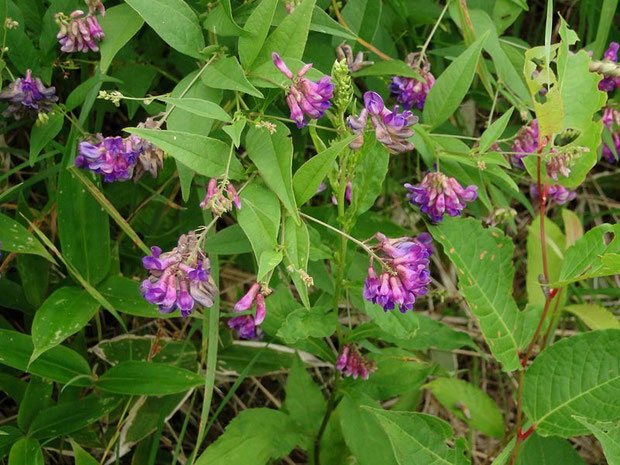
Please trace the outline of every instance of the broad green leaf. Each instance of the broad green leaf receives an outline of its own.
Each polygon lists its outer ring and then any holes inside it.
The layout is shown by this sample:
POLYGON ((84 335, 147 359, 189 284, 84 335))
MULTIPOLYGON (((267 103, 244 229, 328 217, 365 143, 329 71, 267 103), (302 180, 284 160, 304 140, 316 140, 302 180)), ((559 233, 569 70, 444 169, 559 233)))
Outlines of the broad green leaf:
POLYGON ((8 455, 11 446, 23 437, 22 432, 18 428, 11 426, 0 426, 0 455, 4 456, 8 455))
POLYGON ((204 379, 195 373, 185 369, 166 364, 136 361, 128 361, 119 363, 107 371, 96 380, 95 384, 100 390, 117 394, 132 395, 153 395, 157 396, 180 393, 204 384, 204 379))
POLYGON ((575 416, 574 418, 581 423, 598 439, 602 446, 609 465, 620 465, 620 421, 616 420, 607 422, 592 420, 587 418, 575 416))
POLYGON ((337 314, 331 311, 326 307, 313 307, 309 310, 305 308, 300 308, 288 314, 286 319, 278 331, 276 335, 288 344, 292 344, 298 341, 312 337, 318 338, 331 336, 335 331, 337 323, 337 314))
POLYGON ((419 80, 424 80, 421 75, 404 62, 400 60, 391 60, 387 61, 381 61, 373 65, 364 68, 354 73, 354 77, 377 76, 398 76, 411 78, 419 80))
MULTIPOLYGON (((218 368, 225 370, 232 370, 238 373, 242 373, 253 359, 254 363, 247 373, 247 376, 257 376, 262 375, 287 368, 290 368, 293 359, 292 354, 268 349, 263 350, 263 347, 257 347, 238 345, 235 344, 218 351, 218 368), (262 351, 257 360, 255 358, 258 351, 262 351)), ((268 310, 267 314, 269 318, 270 313, 268 310)), ((275 295, 269 298, 274 299, 275 295)))
POLYGON ((451 63, 437 79, 430 91, 427 97, 423 112, 423 116, 424 122, 431 125, 431 127, 436 127, 443 123, 459 106, 468 91, 476 71, 476 67, 480 54, 483 45, 489 34, 486 33, 470 46, 456 59, 451 63))
POLYGON ((500 138, 506 128, 507 125, 514 110, 514 107, 511 107, 508 111, 495 121, 484 131, 479 140, 479 149, 481 153, 487 152, 492 145, 500 138))
POLYGON ((548 464, 577 465, 586 465, 583 460, 568 441, 554 437, 549 437, 545 438, 533 433, 523 444, 520 448, 515 463, 517 465, 548 464))
POLYGON ((195 58, 202 58, 200 52, 205 46, 204 37, 197 16, 184 0, 128 0, 126 1, 168 45, 180 52, 195 58))
POLYGON ((567 306, 563 309, 579 317, 591 330, 613 329, 620 329, 620 322, 615 318, 614 314, 607 309, 598 305, 588 304, 576 304, 567 306))
POLYGON ((616 398, 620 388, 620 330, 608 329, 579 334, 559 341, 540 353, 525 373, 523 381, 523 408, 528 417, 536 426, 536 431, 543 436, 552 435, 566 437, 588 434, 589 430, 573 418, 576 415, 602 421, 615 420, 620 417, 620 403, 610 403, 610 399, 616 398))
POLYGON ((35 376, 32 376, 28 384, 24 397, 20 403, 17 419, 17 424, 22 431, 28 431, 31 423, 41 410, 49 407, 53 404, 52 395, 54 386, 52 381, 35 376))
POLYGON ((166 103, 174 105, 178 108, 200 116, 226 122, 230 122, 231 120, 230 116, 220 106, 213 102, 206 100, 195 98, 184 98, 162 97, 158 99, 166 103))
POLYGON ((292 217, 286 216, 284 223, 284 263, 305 307, 310 309, 310 302, 308 296, 308 285, 302 278, 301 273, 307 271, 309 257, 310 243, 308 228, 304 222, 297 224, 292 217), (292 266, 293 270, 288 269, 292 266))
POLYGON ((58 404, 41 411, 33 421, 28 432, 29 436, 41 439, 52 438, 72 433, 86 427, 112 411, 121 404, 122 397, 118 396, 100 396, 95 394, 91 394, 87 396, 77 400, 58 404))
POLYGON ((250 68, 254 62, 263 45, 269 31, 278 0, 261 0, 261 2, 254 10, 243 27, 252 35, 243 36, 239 37, 238 48, 240 62, 246 70, 250 68))
MULTIPOLYGON (((383 2, 379 2, 372 0, 349 0, 346 4, 341 13, 344 21, 352 32, 358 35, 363 39, 370 43, 375 43, 375 40, 382 15, 382 10, 383 2)), ((356 45, 353 51, 363 50, 360 46, 356 45)))
POLYGON ((293 177, 293 187, 298 207, 302 205, 313 197, 316 193, 321 183, 332 168, 337 158, 343 151, 347 149, 348 144, 354 140, 357 136, 353 135, 335 143, 328 148, 315 155, 303 164, 295 173, 293 177))
POLYGON ((18 440, 11 448, 8 461, 8 465, 43 465, 45 464, 42 450, 39 442, 37 439, 25 437, 18 440))
MULTIPOLYGON (((153 143, 179 161, 199 174, 209 177, 217 177, 224 174, 231 146, 219 140, 196 134, 176 131, 135 128, 125 128, 127 132, 137 135, 153 143)), ((231 179, 238 179, 242 176, 243 168, 233 153, 231 160, 229 175, 231 179)))
POLYGON ((105 40, 102 41, 100 47, 100 65, 101 72, 105 74, 110 66, 115 56, 122 48, 140 29, 144 23, 142 17, 130 6, 125 4, 121 4, 106 9, 106 15, 99 18, 99 22, 105 34, 105 40))
POLYGON ((238 25, 235 20, 232 13, 231 0, 220 0, 220 4, 222 7, 228 20, 229 24, 233 29, 237 35, 249 35, 247 31, 243 28, 238 25))
POLYGON ((48 114, 49 120, 44 124, 37 123, 33 125, 31 132, 30 139, 29 158, 30 166, 33 166, 40 152, 56 137, 63 127, 64 121, 64 115, 59 111, 48 114))
POLYGON ((376 304, 364 300, 364 312, 371 317, 372 321, 378 325, 382 330, 396 338, 404 340, 409 340, 415 338, 419 325, 419 321, 416 315, 412 312, 401 313, 398 311, 384 311, 382 307, 376 304))
POLYGON ((99 303, 85 290, 75 287, 61 287, 50 295, 36 313, 32 326, 32 338, 35 349, 30 360, 35 360, 43 353, 61 343, 70 336, 82 329, 96 313, 99 308, 99 303))
POLYGON ((25 228, 20 224, 9 217, 0 213, 0 243, 2 243, 1 251, 6 251, 19 253, 39 255, 54 263, 54 260, 40 242, 25 228))
POLYGON ((84 358, 76 352, 64 346, 58 346, 51 349, 29 365, 30 357, 34 349, 31 336, 10 330, 0 329, 0 364, 6 365, 19 370, 24 371, 65 384, 71 381, 74 386, 86 386, 90 384, 89 378, 91 374, 90 367, 84 358))
POLYGON ((301 4, 297 5, 292 13, 286 16, 274 31, 268 36, 263 45, 254 62, 257 66, 265 62, 270 61, 272 52, 277 52, 280 56, 292 58, 300 60, 303 55, 307 39, 315 2, 315 0, 303 0, 301 4))
POLYGON ((290 416, 293 421, 301 426, 306 431, 311 433, 318 431, 325 413, 326 407, 326 401, 318 385, 312 380, 299 356, 295 356, 290 374, 288 376, 285 388, 285 402, 283 406, 290 416))
POLYGON ((207 237, 204 243, 204 249, 211 253, 223 255, 232 255, 252 252, 252 248, 250 243, 242 228, 238 224, 234 224, 219 231, 214 235, 207 237))
POLYGON ((313 11, 310 27, 309 26, 310 31, 318 32, 332 36, 352 40, 356 40, 356 36, 335 20, 322 8, 318 5, 315 5, 313 11))
POLYGON ((71 439, 71 444, 75 460, 75 465, 97 465, 100 463, 87 452, 77 443, 71 439))
POLYGON ((62 254, 65 260, 75 267, 88 283, 95 285, 107 276, 110 266, 110 246, 109 217, 94 198, 84 188, 81 182, 68 170, 61 170, 58 181, 58 192, 57 196, 58 210, 58 234, 60 241, 62 254))
POLYGON ((13 399, 19 404, 21 403, 26 391, 28 384, 20 379, 14 376, 4 373, 0 373, 0 389, 7 395, 13 399))
POLYGON ((562 216, 563 220, 566 239, 566 248, 567 248, 575 244, 576 241, 582 237, 584 233, 580 218, 573 212, 571 210, 564 208, 562 211, 562 216))
POLYGON ((597 277, 618 274, 620 270, 611 263, 605 264, 602 259, 606 255, 617 254, 620 250, 620 224, 613 225, 603 224, 589 231, 572 246, 566 250, 560 274, 556 282, 551 285, 555 287, 564 286, 572 282, 597 277))
POLYGON ((430 226, 429 230, 435 239, 443 245, 444 251, 455 265, 459 282, 459 289, 467 301, 470 310, 475 317, 494 357, 501 363, 505 371, 512 371, 519 368, 518 342, 515 336, 519 320, 519 312, 512 294, 512 287, 514 271, 512 260, 515 245, 499 230, 494 228, 484 229, 479 220, 473 219, 450 218, 435 226, 430 226))
POLYGON ((484 434, 498 438, 504 436, 504 423, 501 412, 491 397, 476 386, 460 379, 450 378, 439 378, 426 385, 441 404, 449 410, 456 416, 471 426, 484 434))
POLYGON ((259 282, 263 281, 267 274, 280 264, 283 258, 283 255, 281 251, 266 250, 261 253, 258 263, 259 265, 257 276, 256 279, 259 282))
POLYGON ((356 215, 360 215, 371 208, 382 190, 383 182, 387 174, 389 162, 389 153, 377 142, 375 138, 366 136, 366 141, 358 153, 359 159, 355 176, 352 181, 352 200, 351 209, 356 215))
POLYGON ((453 432, 449 424, 433 416, 420 413, 396 412, 373 408, 366 409, 374 414, 389 438, 396 461, 400 465, 437 465, 441 464, 460 465, 466 465, 470 463, 465 455, 466 445, 464 438, 460 438, 455 441, 455 449, 448 446, 445 441, 452 439, 453 432))
POLYGON ((206 67, 201 76, 202 82, 209 87, 239 91, 256 97, 263 98, 263 94, 254 87, 247 79, 244 72, 239 63, 236 57, 226 57, 206 67))
POLYGON ((97 289, 119 312, 131 315, 150 318, 171 318, 179 315, 174 313, 168 314, 159 313, 156 307, 145 300, 141 295, 139 289, 140 283, 131 279, 120 276, 111 276, 98 285, 97 289))
POLYGON ((225 431, 196 461, 196 465, 228 465, 238 463, 250 463, 254 465, 265 465, 272 459, 278 459, 288 454, 298 444, 302 441, 302 435, 297 430, 291 418, 283 412, 265 408, 256 408, 243 411, 230 422, 225 431))
POLYGON ((284 206, 298 223, 301 221, 295 200, 292 183, 292 168, 293 146, 288 128, 280 122, 276 122, 276 130, 272 135, 266 128, 258 129, 252 126, 248 131, 245 145, 249 157, 258 169, 264 181, 279 198, 284 206))

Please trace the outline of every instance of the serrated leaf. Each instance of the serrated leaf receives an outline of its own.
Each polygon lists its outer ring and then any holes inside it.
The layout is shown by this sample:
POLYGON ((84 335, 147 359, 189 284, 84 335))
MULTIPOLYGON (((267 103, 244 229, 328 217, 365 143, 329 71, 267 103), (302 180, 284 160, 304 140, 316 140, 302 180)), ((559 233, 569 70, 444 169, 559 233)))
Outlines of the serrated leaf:
POLYGON ((11 448, 9 455, 8 464, 11 465, 44 465, 44 459, 42 450, 39 441, 34 438, 27 438, 25 437, 18 440, 11 448))
POLYGON ((242 92, 256 97, 263 98, 263 94, 252 85, 247 79, 244 72, 239 63, 236 57, 225 57, 207 67, 203 72, 201 76, 202 82, 209 87, 232 90, 242 92))
POLYGON ((620 330, 610 329, 580 334, 561 340, 544 350, 534 361, 525 373, 523 381, 523 408, 528 417, 536 426, 536 431, 543 436, 555 435, 562 437, 570 437, 588 433, 588 429, 572 417, 577 415, 603 421, 614 420, 620 417, 620 405, 608 401, 617 397, 620 387, 620 330))
POLYGON ((508 111, 495 121, 484 131, 479 140, 479 149, 481 153, 487 152, 492 145, 500 138, 506 128, 507 125, 514 110, 514 107, 511 107, 508 111))
POLYGON ((289 313, 286 319, 278 331, 276 335, 288 344, 292 344, 298 341, 312 337, 319 338, 331 336, 336 329, 337 321, 337 314, 333 312, 327 307, 316 306, 309 309, 301 308, 289 313))
POLYGON ((592 420, 584 417, 575 416, 573 418, 581 423, 598 439, 602 446, 609 465, 620 465, 620 421, 611 421, 607 422, 592 420))
POLYGON ((435 239, 443 245, 444 251, 455 265, 459 282, 459 289, 466 299, 471 312, 475 316, 493 355, 502 364, 504 371, 512 371, 519 368, 518 343, 514 335, 519 322, 519 312, 512 294, 512 285, 514 270, 512 263, 514 248, 512 241, 496 228, 484 229, 479 220, 454 218, 450 218, 435 226, 430 226, 429 230, 435 239))
POLYGON ((63 127, 64 121, 64 115, 59 111, 57 111, 48 115, 48 121, 44 124, 34 124, 31 131, 30 139, 29 158, 30 166, 33 166, 40 152, 56 137, 63 127))
POLYGON ((364 68, 354 73, 354 77, 377 76, 400 76, 415 79, 420 81, 424 81, 424 78, 417 72, 404 62, 401 60, 390 60, 388 61, 381 61, 370 66, 364 68))
POLYGON ((251 35, 247 36, 241 36, 238 43, 239 57, 241 63, 246 70, 251 67, 261 49, 269 31, 278 0, 262 0, 249 17, 244 26, 251 35))
POLYGON ((215 103, 207 100, 192 98, 184 98, 162 97, 158 99, 166 103, 200 116, 226 122, 230 122, 231 118, 225 110, 215 103))
POLYGON ((102 73, 105 74, 111 64, 114 57, 121 49, 141 28, 145 21, 141 17, 131 6, 124 4, 107 8, 105 16, 99 17, 99 22, 105 34, 105 40, 102 41, 100 47, 100 62, 99 66, 102 73))
POLYGON ((603 307, 591 304, 575 304, 566 306, 564 309, 580 318, 591 330, 612 329, 620 329, 620 323, 610 311, 603 307))
POLYGON ((9 217, 0 213, 0 239, 2 251, 12 251, 17 253, 32 254, 41 256, 54 263, 54 260, 40 242, 25 228, 20 224, 9 217))
POLYGON ((288 412, 292 420, 301 426, 305 431, 312 432, 318 431, 326 409, 326 401, 318 385, 314 383, 311 377, 307 372, 305 367, 299 356, 294 356, 292 367, 287 379, 285 389, 286 396, 285 397, 284 409, 288 412))

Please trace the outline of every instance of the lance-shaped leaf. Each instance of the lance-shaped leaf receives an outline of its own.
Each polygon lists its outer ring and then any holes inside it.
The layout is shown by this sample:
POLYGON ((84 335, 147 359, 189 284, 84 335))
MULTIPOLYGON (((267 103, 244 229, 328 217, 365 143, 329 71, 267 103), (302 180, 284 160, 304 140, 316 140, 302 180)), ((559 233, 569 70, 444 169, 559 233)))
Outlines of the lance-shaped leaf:
POLYGON ((587 418, 575 416, 574 418, 585 426, 598 439, 602 446, 609 465, 620 465, 620 421, 610 421, 608 422, 592 420, 587 418))
POLYGON ((307 225, 303 222, 297 225, 292 217, 287 216, 284 221, 284 262, 303 303, 309 310, 310 304, 308 296, 308 283, 302 277, 302 273, 307 272, 310 246, 310 239, 307 225))
POLYGON ((523 383, 523 408, 529 420, 535 424, 536 431, 543 436, 553 435, 567 437, 588 434, 589 429, 573 418, 576 414, 596 420, 605 421, 617 420, 620 416, 620 404, 609 401, 617 398, 620 391, 620 330, 610 329, 579 334, 559 341, 546 349, 539 355, 525 373, 523 383))
POLYGON ((450 218, 435 226, 430 226, 429 230, 435 239, 443 245, 444 251, 455 265, 459 282, 459 287, 479 325, 493 355, 502 365, 505 372, 519 369, 518 344, 515 334, 520 320, 518 308, 512 294, 512 286, 514 271, 512 260, 514 249, 512 241, 496 228, 484 229, 479 220, 454 218, 450 218))
POLYGON ((231 118, 225 110, 215 103, 207 100, 195 98, 183 98, 163 97, 158 99, 176 107, 202 117, 214 119, 226 122, 230 122, 231 118))
POLYGON ((261 0, 260 4, 257 6, 247 20, 244 26, 245 30, 252 34, 239 37, 238 48, 240 62, 246 70, 251 66, 261 49, 269 31, 277 4, 279 0, 261 0))
POLYGON ((209 87, 239 91, 256 97, 263 98, 263 94, 254 87, 247 79, 244 72, 239 63, 236 57, 226 57, 214 63, 205 69, 201 76, 202 82, 209 87))
POLYGON ((26 228, 6 215, 0 214, 0 239, 3 251, 11 251, 19 253, 39 255, 54 263, 54 260, 43 246, 26 228))
POLYGON ((612 312, 601 306, 590 304, 576 304, 567 306, 563 309, 577 316, 592 330, 609 329, 620 329, 620 321, 618 321, 612 312))

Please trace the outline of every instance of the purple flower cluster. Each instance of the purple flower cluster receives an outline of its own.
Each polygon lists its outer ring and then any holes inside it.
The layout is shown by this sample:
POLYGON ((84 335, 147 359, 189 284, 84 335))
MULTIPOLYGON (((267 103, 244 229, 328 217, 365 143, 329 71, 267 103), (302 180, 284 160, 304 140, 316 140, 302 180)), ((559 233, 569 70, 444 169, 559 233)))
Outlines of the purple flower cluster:
POLYGON ((537 120, 535 119, 530 122, 530 124, 521 128, 512 146, 512 163, 514 167, 524 169, 523 159, 529 154, 536 152, 538 147, 538 139, 539 133, 537 120))
MULTIPOLYGON (((576 196, 576 192, 572 191, 561 185, 552 185, 547 187, 547 199, 548 199, 559 205, 562 205, 573 200, 576 196)), ((530 195, 532 199, 539 199, 539 192, 538 187, 536 183, 532 183, 530 186, 530 195)))
MULTIPOLYGON (((56 21, 59 26, 59 31, 57 37, 61 46, 61 51, 70 53, 76 51, 85 53, 91 50, 97 52, 99 49, 98 43, 104 38, 104 33, 95 15, 91 12, 87 15, 81 10, 74 10, 68 17, 62 13, 56 14, 56 21)), ((105 11, 102 4, 100 10, 103 17, 105 11)))
POLYGON ((420 63, 419 54, 411 53, 406 57, 405 61, 411 68, 419 73, 423 80, 411 78, 394 76, 388 88, 392 94, 405 109, 410 109, 415 106, 420 110, 424 108, 425 101, 430 90, 435 83, 435 79, 430 70, 430 63, 424 58, 420 63))
POLYGON ((10 83, 7 90, 0 92, 0 101, 9 102, 9 107, 1 114, 5 117, 12 115, 18 120, 27 115, 35 115, 40 112, 48 112, 52 110, 52 103, 58 102, 58 98, 55 94, 55 87, 46 88, 39 78, 33 78, 31 70, 27 70, 25 78, 19 78, 10 83))
POLYGON ((228 326, 236 331, 241 339, 259 339, 263 337, 263 332, 260 326, 264 320, 266 313, 265 296, 259 283, 254 283, 249 290, 235 305, 233 309, 236 312, 244 312, 248 310, 254 305, 256 306, 255 314, 242 315, 232 318, 228 322, 228 326))
POLYGON ((187 317, 193 310, 196 304, 211 308, 214 302, 214 297, 218 292, 210 273, 210 262, 201 248, 200 250, 199 237, 193 230, 186 235, 180 236, 177 246, 172 251, 163 253, 159 247, 151 247, 152 255, 142 258, 143 266, 151 272, 149 278, 143 281, 140 288, 143 297, 150 303, 158 306, 160 313, 170 313, 179 308, 183 317, 187 317))
POLYGON ((215 216, 219 216, 231 210, 233 205, 239 210, 241 210, 241 201, 234 186, 227 181, 222 183, 218 187, 218 180, 215 178, 211 178, 208 184, 206 195, 204 199, 200 204, 200 207, 204 209, 210 209, 215 216))
POLYGON ((438 171, 427 173, 420 184, 417 187, 407 183, 403 186, 410 191, 407 195, 408 200, 414 205, 419 205, 422 212, 426 213, 432 221, 437 223, 442 221, 445 213, 447 213, 451 216, 459 216, 466 205, 466 202, 473 202, 477 197, 477 185, 471 185, 464 189, 455 178, 449 177, 438 171))
POLYGON ((351 115, 348 119, 348 126, 359 136, 348 146, 354 150, 360 149, 364 142, 364 131, 366 127, 368 115, 370 116, 377 140, 386 147, 390 153, 400 153, 413 150, 414 146, 408 139, 414 135, 412 127, 419 119, 409 111, 398 113, 398 105, 391 111, 386 108, 383 100, 380 95, 374 92, 365 92, 364 97, 365 107, 356 118, 351 115))
MULTIPOLYGON (((620 126, 620 112, 614 108, 607 107, 604 111, 602 121, 605 127, 611 132, 611 136, 616 154, 620 155, 620 130, 618 129, 620 126)), ((612 150, 612 148, 605 143, 603 143, 602 153, 608 162, 614 163, 617 159, 612 150)))
MULTIPOLYGON (((620 87, 620 77, 607 76, 603 78, 598 85, 599 90, 607 92, 612 92, 616 87, 620 87)), ((618 53, 620 46, 620 44, 616 42, 611 42, 608 49, 605 51, 603 59, 614 62, 618 62, 618 53)))
POLYGON ((334 87, 329 76, 325 76, 315 83, 303 76, 313 67, 311 63, 307 64, 300 69, 295 77, 282 59, 277 53, 273 52, 272 57, 274 63, 278 70, 291 80, 291 84, 286 98, 290 111, 290 118, 295 121, 299 130, 308 124, 304 118, 304 114, 311 119, 320 119, 331 105, 331 101, 334 87))
POLYGON ((397 304, 401 312, 413 309, 416 298, 427 293, 427 286, 431 281, 429 269, 429 257, 433 252, 431 235, 425 232, 415 238, 409 237, 390 239, 378 232, 375 236, 380 243, 375 249, 388 269, 377 275, 371 260, 364 286, 363 296, 366 300, 381 305, 385 311, 394 309, 397 304))
POLYGON ((370 373, 374 372, 377 368, 375 362, 363 357, 353 345, 344 345, 342 351, 337 360, 336 369, 341 372, 347 377, 352 376, 354 380, 360 377, 366 381, 369 377, 370 373))
POLYGON ((122 181, 130 179, 132 176, 134 168, 142 151, 142 147, 141 140, 135 136, 130 136, 124 139, 120 137, 104 137, 99 133, 94 141, 83 141, 79 143, 78 151, 78 155, 75 160, 75 165, 80 168, 87 169, 99 174, 103 175, 106 182, 122 181))

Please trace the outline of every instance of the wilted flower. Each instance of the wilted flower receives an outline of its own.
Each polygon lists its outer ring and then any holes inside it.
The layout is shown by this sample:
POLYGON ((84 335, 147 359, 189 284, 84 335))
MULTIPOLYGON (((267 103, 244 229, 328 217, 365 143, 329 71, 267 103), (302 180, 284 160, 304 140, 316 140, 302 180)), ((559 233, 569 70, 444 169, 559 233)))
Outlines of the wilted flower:
POLYGON ((365 92, 364 97, 365 107, 356 118, 351 115, 348 119, 348 126, 359 136, 349 146, 352 150, 357 150, 363 145, 364 137, 364 131, 369 113, 376 137, 379 142, 385 146, 390 153, 399 153, 413 150, 414 145, 406 139, 413 136, 414 132, 412 126, 417 123, 418 118, 409 111, 405 111, 399 114, 397 106, 391 111, 386 108, 382 98, 376 92, 365 92))
POLYGON ((265 297, 265 293, 261 288, 260 283, 254 283, 249 290, 235 305, 233 309, 236 312, 243 312, 249 310, 254 304, 256 309, 254 315, 249 314, 231 318, 228 322, 228 326, 238 332, 239 337, 246 339, 257 339, 262 337, 263 332, 260 326, 264 320, 266 315, 265 297))
MULTIPOLYGON (((163 167, 165 154, 163 150, 154 144, 145 139, 140 138, 142 148, 135 171, 135 180, 140 179, 146 172, 150 173, 153 178, 156 178, 158 173, 163 167)), ((155 129, 159 129, 159 126, 152 116, 137 125, 138 128, 155 129)))
POLYGON ((336 48, 336 55, 340 61, 344 60, 350 72, 353 73, 358 71, 366 67, 374 64, 374 61, 364 61, 364 55, 362 51, 358 52, 353 58, 353 52, 351 46, 344 44, 336 48))
POLYGON ((561 153, 557 153, 557 149, 553 148, 548 156, 550 157, 546 164, 547 173, 552 179, 557 181, 560 174, 566 177, 569 177, 571 171, 570 168, 573 162, 574 154, 567 152, 561 153))
POLYGON ((459 216, 466 205, 466 202, 473 202, 477 197, 477 185, 471 185, 464 189, 455 178, 449 177, 438 171, 427 173, 420 184, 416 187, 409 184, 404 185, 410 192, 406 196, 413 205, 419 205, 422 212, 426 213, 432 221, 437 223, 442 221, 445 213, 451 216, 459 216))
POLYGON ((92 15, 97 11, 101 16, 105 16, 105 8, 101 1, 102 0, 85 0, 85 2, 89 9, 89 14, 92 15))
POLYGON ((86 53, 90 50, 95 51, 99 50, 97 43, 104 39, 104 33, 95 15, 90 14, 86 15, 82 10, 75 10, 68 17, 62 13, 56 14, 56 21, 60 27, 57 37, 61 46, 61 51, 70 53, 77 51, 86 53))
POLYGON ((336 369, 343 373, 345 377, 351 376, 355 379, 360 377, 366 380, 369 378, 370 373, 374 372, 377 368, 376 363, 362 356, 355 346, 351 345, 344 345, 342 351, 337 360, 336 369))
MULTIPOLYGON (((599 82, 598 86, 599 90, 607 92, 612 92, 616 87, 620 87, 620 77, 610 76, 606 76, 599 82)), ((603 59, 613 62, 618 62, 618 51, 620 47, 620 44, 616 42, 611 42, 608 49, 605 51, 603 59)))
POLYGON ((406 57, 405 62, 424 79, 420 80, 412 78, 394 76, 391 83, 388 87, 390 91, 396 98, 399 103, 406 109, 410 109, 415 106, 422 111, 427 96, 435 81, 434 77, 430 71, 430 62, 424 57, 420 62, 418 53, 411 53, 406 57))
POLYGON ((20 119, 25 116, 30 114, 36 116, 37 113, 52 111, 52 103, 58 102, 58 98, 55 94, 55 87, 46 88, 39 78, 33 78, 31 70, 27 70, 25 78, 19 78, 10 83, 7 89, 0 93, 0 101, 9 102, 9 106, 2 114, 6 117, 13 115, 15 119, 20 119))
MULTIPOLYGON (((546 198, 550 200, 559 205, 562 205, 573 200, 576 196, 576 192, 572 191, 561 185, 552 185, 547 187, 547 193, 546 198)), ((539 192, 538 187, 536 183, 532 183, 530 186, 530 195, 532 199, 539 199, 539 192)))
POLYGON ((75 164, 78 168, 87 169, 99 174, 103 175, 106 182, 123 181, 130 179, 142 149, 140 139, 136 136, 130 136, 124 139, 120 137, 104 137, 98 133, 94 141, 83 141, 79 143, 78 151, 78 155, 75 159, 75 164))
POLYGON ((219 216, 231 210, 233 205, 240 211, 242 204, 237 192, 233 185, 226 181, 218 184, 218 180, 215 178, 211 178, 208 185, 206 195, 204 199, 200 204, 201 208, 211 210, 215 216, 219 216))
POLYGON ((363 296, 366 300, 381 305, 385 311, 394 309, 397 304, 401 312, 413 309, 416 298, 425 295, 428 291, 426 286, 431 282, 428 257, 433 253, 431 234, 423 233, 416 237, 405 237, 394 239, 390 239, 378 232, 375 236, 380 243, 376 248, 378 255, 388 269, 384 269, 380 275, 377 274, 371 260, 364 286, 363 296))
MULTIPOLYGON (((620 112, 613 108, 605 108, 602 119, 604 125, 610 132, 616 154, 620 155, 620 130, 617 129, 620 125, 620 112)), ((602 153, 608 162, 613 163, 617 160, 611 147, 604 142, 603 143, 602 153)))
POLYGON ((537 120, 535 119, 530 122, 530 124, 521 128, 512 146, 512 162, 513 166, 523 169, 524 167, 522 160, 529 154, 536 152, 538 147, 538 139, 539 133, 537 120))
POLYGON ((199 237, 194 230, 179 237, 177 246, 172 251, 163 253, 159 247, 151 247, 152 255, 142 258, 143 266, 151 272, 149 278, 143 281, 140 289, 143 296, 150 304, 158 305, 160 313, 170 313, 179 308, 183 317, 188 316, 193 310, 196 304, 206 307, 211 307, 214 303, 217 288, 210 274, 210 261, 200 247, 199 237))
POLYGON ((330 101, 333 96, 333 86, 330 76, 325 76, 316 82, 311 81, 303 76, 313 67, 311 63, 304 65, 295 77, 278 54, 273 51, 272 58, 275 65, 287 78, 291 80, 291 84, 286 99, 291 112, 290 118, 295 121, 299 129, 308 124, 304 117, 304 113, 311 119, 320 119, 331 105, 330 101))

